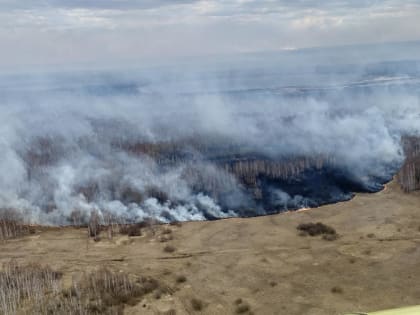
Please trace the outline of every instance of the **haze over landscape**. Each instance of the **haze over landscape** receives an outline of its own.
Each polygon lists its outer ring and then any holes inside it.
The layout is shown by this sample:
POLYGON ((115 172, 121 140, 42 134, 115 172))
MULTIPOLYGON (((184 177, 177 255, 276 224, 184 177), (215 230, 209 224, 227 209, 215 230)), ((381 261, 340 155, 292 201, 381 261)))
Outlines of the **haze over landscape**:
MULTIPOLYGON (((165 222, 175 220, 196 220, 234 216, 248 216, 318 205, 350 198, 353 191, 376 191, 395 174, 404 161, 401 136, 419 135, 420 109, 418 95, 420 84, 420 62, 411 59, 358 63, 350 57, 354 52, 371 54, 372 45, 351 48, 312 49, 296 52, 246 56, 227 65, 221 61, 200 65, 194 64, 187 70, 164 67, 125 71, 91 71, 5 76, 2 80, 2 171, 11 175, 2 182, 0 194, 3 207, 17 209, 32 223, 67 224, 75 211, 87 218, 92 210, 111 214, 130 221, 153 217, 165 222), (311 58, 314 52, 320 55, 338 55, 342 60, 325 64, 311 58)), ((418 42, 381 46, 383 54, 390 54, 399 47, 408 55, 420 48, 418 42)))
POLYGON ((321 315, 419 304, 420 288, 416 279, 419 271, 420 185, 420 2, 416 0, 353 1, 285 0, 128 0, 118 1, 0 0, 0 251, 0 314, 95 314, 254 314, 321 315))

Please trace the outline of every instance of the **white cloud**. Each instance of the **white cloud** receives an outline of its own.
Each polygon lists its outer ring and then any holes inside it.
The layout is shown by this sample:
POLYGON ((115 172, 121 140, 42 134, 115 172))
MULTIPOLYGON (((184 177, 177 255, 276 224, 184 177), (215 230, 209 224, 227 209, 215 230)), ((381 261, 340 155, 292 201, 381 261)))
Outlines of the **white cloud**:
POLYGON ((41 3, 33 0, 12 1, 0 0, 0 40, 2 47, 0 54, 0 66, 12 66, 28 64, 75 63, 85 62, 116 63, 121 61, 154 57, 162 58, 181 56, 273 50, 319 46, 361 43, 419 40, 420 3, 416 1, 390 0, 380 1, 339 1, 299 0, 295 1, 277 0, 210 0, 202 1, 146 0, 118 1, 46 0, 41 3))

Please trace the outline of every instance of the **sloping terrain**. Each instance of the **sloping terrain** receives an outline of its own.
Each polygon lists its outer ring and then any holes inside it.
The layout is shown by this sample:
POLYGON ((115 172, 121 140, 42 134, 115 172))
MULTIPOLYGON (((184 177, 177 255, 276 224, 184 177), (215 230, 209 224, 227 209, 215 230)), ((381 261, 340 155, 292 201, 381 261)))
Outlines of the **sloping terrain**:
POLYGON ((307 211, 292 212, 268 216, 244 219, 230 219, 208 222, 189 222, 181 225, 158 226, 142 229, 142 236, 132 237, 117 235, 110 241, 104 232, 99 242, 88 239, 85 228, 37 228, 36 234, 0 243, 0 263, 6 263, 13 260, 18 264, 35 262, 63 273, 63 285, 67 286, 84 272, 106 267, 115 272, 123 272, 133 277, 141 275, 155 278, 165 290, 160 294, 147 294, 137 304, 124 307, 124 314, 232 314, 242 311, 246 314, 288 314, 332 315, 353 311, 369 311, 420 303, 420 284, 417 279, 420 269, 420 196, 418 192, 406 195, 395 182, 391 182, 383 191, 373 194, 359 194, 351 201, 325 206, 307 211), (322 222, 334 228, 340 236, 337 240, 329 241, 319 236, 300 236, 296 228, 299 223, 322 222))

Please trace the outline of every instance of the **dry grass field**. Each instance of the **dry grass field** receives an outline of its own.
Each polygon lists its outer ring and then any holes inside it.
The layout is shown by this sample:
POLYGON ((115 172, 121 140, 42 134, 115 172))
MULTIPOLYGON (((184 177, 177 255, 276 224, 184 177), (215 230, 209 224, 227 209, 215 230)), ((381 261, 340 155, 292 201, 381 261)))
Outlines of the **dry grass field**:
MULTIPOLYGON (((57 309, 56 295, 68 303, 88 303, 83 292, 89 287, 97 293, 92 299, 102 300, 84 311, 93 314, 105 312, 99 308, 109 304, 108 312, 118 314, 237 314, 332 315, 355 311, 371 311, 394 307, 420 304, 420 193, 403 193, 393 181, 381 192, 374 194, 359 194, 350 201, 309 210, 247 219, 231 219, 209 222, 191 222, 180 225, 167 225, 142 229, 142 236, 115 235, 110 241, 104 231, 99 242, 88 238, 86 228, 37 228, 35 233, 0 243, 0 262, 3 274, 10 271, 10 265, 25 266, 36 264, 52 270, 36 276, 48 280, 44 287, 33 283, 34 288, 48 291, 48 301, 57 309), (300 223, 321 222, 335 229, 339 238, 305 235, 296 228, 300 223), (111 291, 103 293, 102 288, 109 282, 111 291)), ((35 313, 35 307, 24 300, 17 314, 35 313)), ((32 303, 47 303, 37 296, 32 303)))

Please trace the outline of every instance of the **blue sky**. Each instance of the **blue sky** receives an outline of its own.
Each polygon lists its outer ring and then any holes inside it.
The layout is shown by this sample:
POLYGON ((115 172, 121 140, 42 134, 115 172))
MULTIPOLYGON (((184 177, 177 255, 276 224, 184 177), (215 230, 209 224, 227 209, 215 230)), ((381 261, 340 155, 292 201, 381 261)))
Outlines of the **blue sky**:
POLYGON ((359 0, 348 1, 342 0, 323 1, 317 0, 225 0, 205 1, 183 0, 112 0, 108 1, 90 0, 0 0, 0 67, 13 67, 17 66, 86 63, 111 64, 132 60, 164 59, 178 57, 296 49, 308 47, 369 43, 420 40, 420 1, 400 0, 365 1, 359 0))

